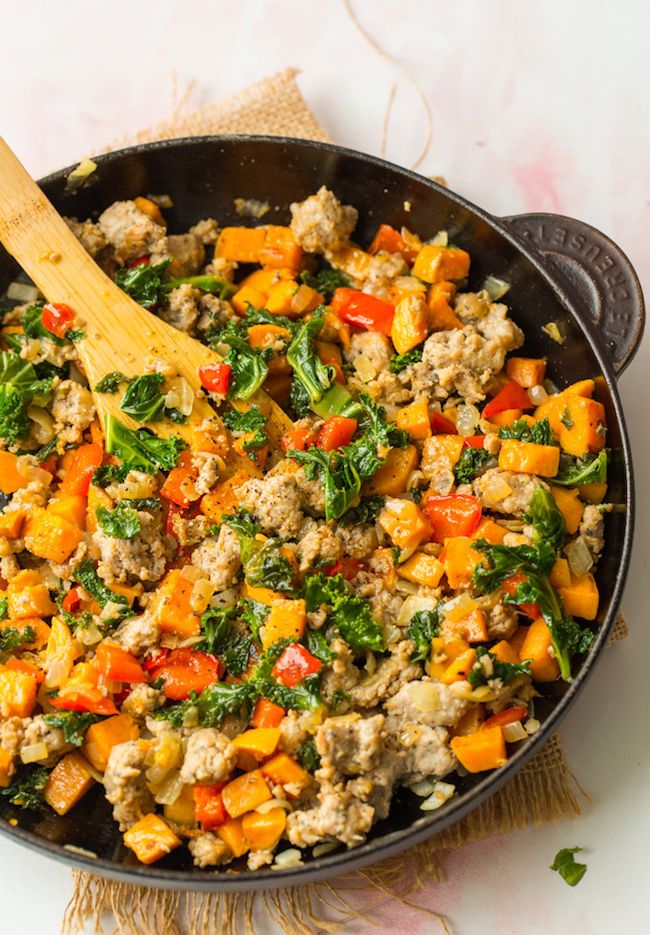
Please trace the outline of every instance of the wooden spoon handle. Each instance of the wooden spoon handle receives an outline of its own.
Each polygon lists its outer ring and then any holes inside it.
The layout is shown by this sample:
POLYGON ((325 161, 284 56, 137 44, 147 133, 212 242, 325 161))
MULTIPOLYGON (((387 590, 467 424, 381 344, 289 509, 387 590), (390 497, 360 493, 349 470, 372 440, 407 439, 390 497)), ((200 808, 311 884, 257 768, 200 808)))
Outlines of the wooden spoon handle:
POLYGON ((82 304, 87 323, 101 328, 101 315, 93 315, 93 309, 101 309, 105 302, 104 290, 115 288, 109 278, 102 272, 28 173, 4 140, 0 136, 0 241, 49 300, 66 303, 75 308, 82 304))

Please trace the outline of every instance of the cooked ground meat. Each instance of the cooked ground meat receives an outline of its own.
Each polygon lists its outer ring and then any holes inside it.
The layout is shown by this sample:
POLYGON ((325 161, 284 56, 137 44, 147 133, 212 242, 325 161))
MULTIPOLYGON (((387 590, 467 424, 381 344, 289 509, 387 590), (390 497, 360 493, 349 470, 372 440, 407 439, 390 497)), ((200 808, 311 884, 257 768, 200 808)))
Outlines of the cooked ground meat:
POLYGON ((217 539, 213 537, 206 538, 198 548, 192 552, 192 564, 201 569, 208 577, 214 586, 216 591, 223 591, 231 585, 241 565, 239 538, 229 525, 225 524, 221 526, 217 539))
POLYGON ((205 249, 201 238, 191 231, 186 234, 176 235, 169 235, 167 239, 167 248, 172 260, 170 270, 174 276, 184 277, 196 275, 205 261, 205 249))
POLYGON ((209 832, 205 832, 189 840, 188 847, 194 859, 194 864, 199 867, 215 866, 224 863, 229 862, 232 857, 229 847, 215 834, 209 832))
POLYGON ((122 704, 121 711, 129 715, 137 720, 143 720, 164 704, 165 700, 165 696, 162 691, 154 688, 146 684, 142 683, 133 686, 133 687, 122 704))
POLYGON ((90 391, 77 382, 70 380, 64 380, 55 387, 51 407, 51 412, 55 422, 55 433, 61 445, 76 445, 81 443, 83 433, 91 424, 95 416, 95 406, 90 391))
POLYGON ((285 538, 290 538, 297 535, 301 528, 304 518, 301 507, 302 503, 301 491, 297 481, 297 472, 287 473, 268 473, 265 478, 249 480, 236 490, 240 505, 250 510, 261 526, 262 531, 268 535, 275 535, 285 538))
POLYGON ((145 766, 146 745, 135 740, 113 746, 111 750, 103 780, 107 799, 113 806, 113 817, 119 824, 121 830, 125 830, 154 809, 153 797, 146 784, 145 766))
POLYGON ((298 546, 299 570, 304 573, 313 569, 314 565, 331 563, 335 561, 342 555, 344 550, 342 542, 329 525, 307 519, 303 525, 298 546))
POLYGON ((170 291, 165 304, 161 306, 158 312, 159 317, 176 328, 189 334, 193 334, 199 315, 198 300, 200 296, 199 290, 194 288, 189 284, 184 283, 170 291))
POLYGON ((323 185, 316 194, 309 197, 304 202, 291 204, 290 208, 292 217, 291 228, 297 241, 305 251, 312 253, 336 251, 345 246, 357 222, 358 212, 354 207, 342 205, 335 195, 323 185))
POLYGON ((195 731, 189 738, 181 773, 182 780, 187 783, 201 783, 206 784, 215 783, 227 778, 236 763, 236 750, 224 734, 212 728, 204 728, 195 731))
POLYGON ((147 613, 127 619, 112 633, 112 638, 121 645, 123 649, 137 656, 141 655, 158 643, 160 636, 160 631, 157 621, 147 613))
POLYGON ((405 639, 394 647, 390 655, 380 659, 374 673, 363 678, 357 686, 351 688, 347 691, 351 704, 363 708, 372 708, 378 705, 382 700, 390 697, 398 692, 404 683, 420 678, 422 670, 419 664, 410 662, 410 657, 412 650, 412 643, 405 639))
POLYGON ((0 723, 0 747, 12 756, 17 755, 23 741, 25 730, 29 723, 29 719, 16 716, 9 716, 0 723))
POLYGON ((155 514, 142 510, 137 510, 141 528, 139 533, 129 539, 119 539, 106 533, 99 527, 93 534, 93 540, 99 551, 100 561, 97 570, 99 575, 107 582, 125 582, 129 580, 148 581, 158 581, 164 574, 167 562, 172 553, 173 547, 162 534, 162 519, 159 511, 155 514))
POLYGON ((334 699, 340 697, 341 693, 346 693, 358 683, 361 676, 360 672, 354 664, 354 657, 346 642, 340 638, 336 637, 331 640, 330 647, 335 654, 335 658, 326 665, 321 680, 321 693, 324 700, 329 703, 334 699))
POLYGON ((317 796, 318 804, 311 808, 292 812, 287 817, 287 837, 292 844, 299 847, 310 846, 325 838, 334 838, 351 847, 362 843, 373 822, 375 809, 355 793, 359 791, 365 791, 367 797, 372 790, 372 784, 368 782, 367 789, 359 790, 357 779, 347 783, 323 784, 317 796))
POLYGON ((94 258, 106 247, 108 242, 101 229, 98 225, 89 220, 80 223, 76 218, 64 218, 65 222, 81 243, 87 252, 94 258))
POLYGON ((122 264, 134 259, 138 259, 144 256, 150 256, 153 264, 169 257, 166 232, 165 228, 156 223, 147 215, 138 209, 133 201, 116 202, 105 210, 99 217, 98 225, 102 235, 113 248, 117 260, 122 264))
POLYGON ((504 514, 511 514, 519 517, 528 511, 532 497, 537 486, 548 487, 545 483, 533 475, 506 471, 502 471, 498 468, 490 468, 483 474, 475 479, 472 483, 475 495, 480 499, 482 507, 504 514))
POLYGON ((65 740, 64 733, 61 728, 52 726, 45 721, 43 715, 37 715, 26 725, 20 750, 37 743, 44 743, 47 748, 47 755, 34 762, 50 766, 54 764, 61 754, 72 748, 65 740))
POLYGON ((385 736, 385 717, 380 714, 365 719, 356 713, 326 719, 316 732, 316 747, 322 759, 322 767, 331 769, 341 775, 355 775, 368 772, 378 764, 385 736))
POLYGON ((585 506, 579 529, 579 533, 583 538, 595 561, 598 558, 604 546, 604 519, 602 507, 599 505, 590 505, 585 506))

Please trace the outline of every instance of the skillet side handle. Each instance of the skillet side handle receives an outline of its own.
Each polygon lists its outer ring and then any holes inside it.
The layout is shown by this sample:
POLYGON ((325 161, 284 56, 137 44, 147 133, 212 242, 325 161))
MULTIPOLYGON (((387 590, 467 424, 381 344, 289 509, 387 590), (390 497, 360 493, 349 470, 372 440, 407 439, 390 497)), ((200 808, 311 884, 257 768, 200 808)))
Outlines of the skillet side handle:
POLYGON ((644 298, 636 272, 624 252, 609 238, 598 230, 576 219, 548 213, 533 213, 503 218, 525 246, 532 247, 553 265, 561 275, 562 285, 566 283, 577 296, 593 323, 596 335, 612 362, 616 374, 621 374, 638 349, 643 334, 645 319, 644 298))

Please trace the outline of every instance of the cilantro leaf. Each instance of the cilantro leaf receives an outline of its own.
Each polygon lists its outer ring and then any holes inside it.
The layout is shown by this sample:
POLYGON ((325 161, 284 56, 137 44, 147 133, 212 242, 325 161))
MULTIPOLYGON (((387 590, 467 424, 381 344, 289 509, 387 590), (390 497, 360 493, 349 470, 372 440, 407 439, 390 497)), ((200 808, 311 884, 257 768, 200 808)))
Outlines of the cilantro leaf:
POLYGON ((100 505, 96 510, 96 516, 101 529, 109 536, 119 539, 130 539, 141 532, 141 524, 137 510, 131 507, 128 500, 118 502, 114 509, 110 510, 100 505))
POLYGON ((576 861, 573 855, 582 851, 584 849, 578 846, 570 848, 562 848, 556 855, 550 869, 559 873, 568 885, 573 886, 577 885, 581 881, 587 870, 587 865, 576 861))
POLYGON ((164 439, 152 434, 145 429, 131 430, 110 414, 105 421, 105 441, 107 453, 114 454, 123 461, 129 463, 132 469, 142 470, 152 472, 158 470, 169 471, 176 466, 180 452, 184 449, 185 445, 180 437, 174 436, 164 439))
POLYGON ((482 448, 477 448, 469 446, 464 448, 459 459, 454 468, 454 476, 458 484, 469 483, 475 478, 484 472, 488 465, 492 457, 486 449, 482 448))
POLYGON ((87 712, 78 712, 70 711, 53 714, 45 715, 43 719, 47 724, 53 727, 57 727, 63 730, 65 742, 77 746, 81 746, 83 742, 86 729, 101 719, 98 715, 87 712))
POLYGON ((317 610, 323 605, 329 606, 329 624, 337 629, 342 637, 352 649, 362 651, 367 649, 381 651, 385 648, 383 628, 373 616, 370 606, 366 600, 352 591, 341 574, 329 577, 319 573, 307 577, 304 583, 306 607, 308 612, 317 610))

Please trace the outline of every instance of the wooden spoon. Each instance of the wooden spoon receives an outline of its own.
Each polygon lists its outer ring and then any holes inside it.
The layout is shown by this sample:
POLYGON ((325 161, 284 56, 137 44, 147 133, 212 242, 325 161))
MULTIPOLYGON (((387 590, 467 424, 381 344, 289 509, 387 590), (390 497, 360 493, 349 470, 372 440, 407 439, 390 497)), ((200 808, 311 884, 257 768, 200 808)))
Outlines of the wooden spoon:
MULTIPOLYGON (((113 415, 131 428, 140 426, 119 409, 122 394, 96 393, 93 386, 110 371, 121 371, 128 376, 143 375, 147 359, 154 357, 168 361, 197 393, 191 415, 184 425, 163 421, 146 426, 161 436, 178 435, 191 442, 193 428, 207 419, 222 433, 223 426, 201 387, 198 371, 199 367, 219 362, 222 358, 214 351, 145 310, 118 287, 95 263, 1 137, 0 138, 0 241, 30 277, 48 301, 68 304, 76 313, 75 326, 85 329, 86 337, 77 343, 80 359, 94 396, 102 425, 108 415, 113 415)), ((237 410, 246 411, 254 403, 267 418, 267 433, 272 447, 279 448, 280 436, 294 425, 280 407, 264 391, 259 391, 246 402, 232 401, 237 410)), ((233 452, 228 458, 228 474, 242 468, 251 474, 256 470, 248 457, 233 452)))

